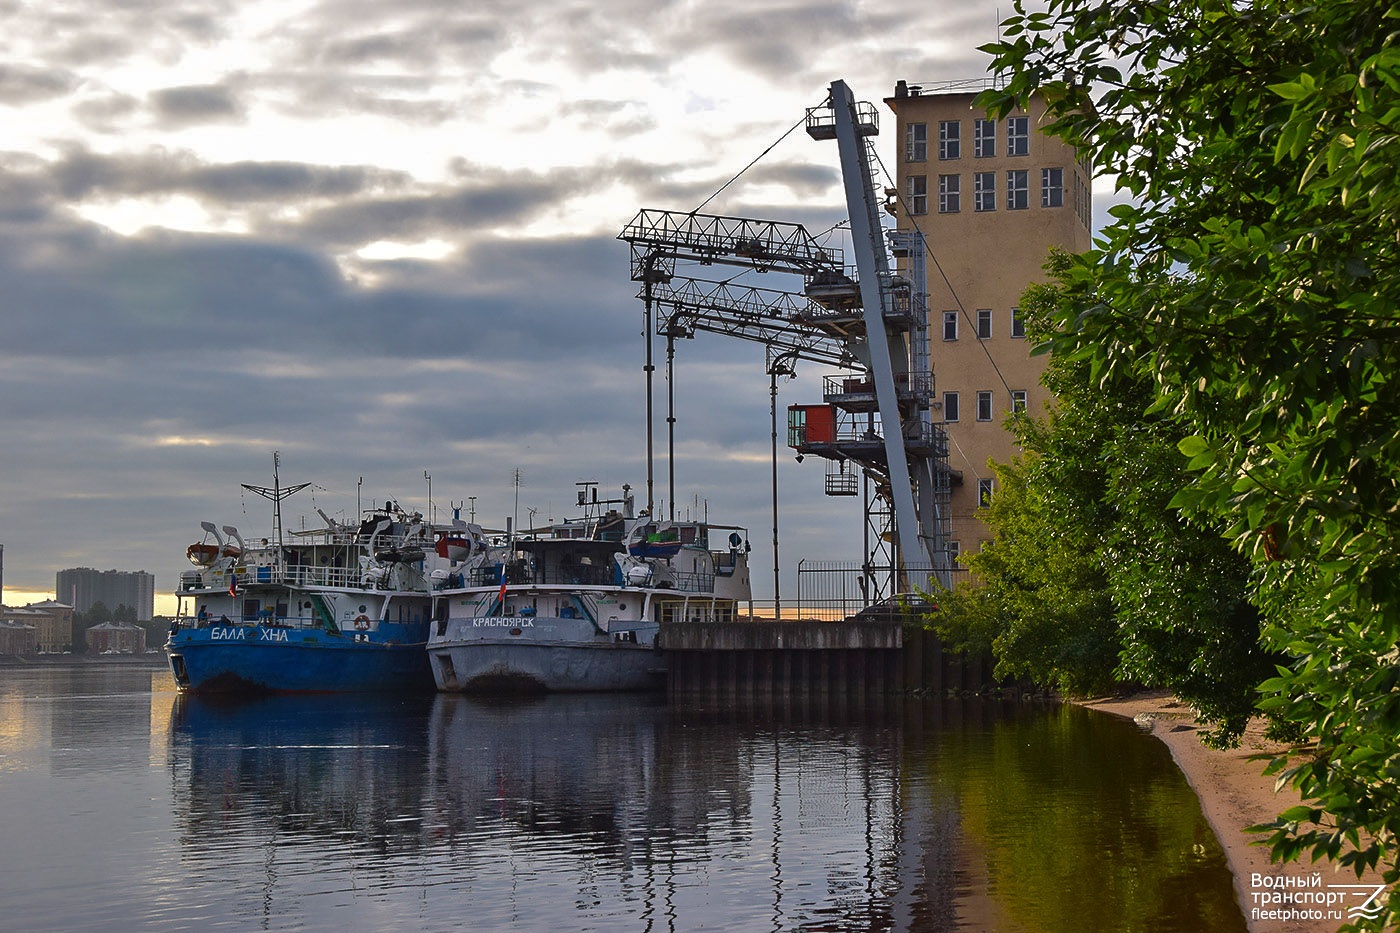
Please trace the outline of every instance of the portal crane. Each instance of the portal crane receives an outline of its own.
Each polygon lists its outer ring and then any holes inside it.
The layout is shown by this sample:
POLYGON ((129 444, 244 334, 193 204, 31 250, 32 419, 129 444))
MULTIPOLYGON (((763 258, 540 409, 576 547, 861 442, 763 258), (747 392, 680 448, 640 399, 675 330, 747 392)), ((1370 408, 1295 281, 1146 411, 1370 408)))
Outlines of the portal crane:
MULTIPOLYGON (((867 599, 925 588, 931 580, 948 587, 947 534, 947 434, 931 418, 933 379, 928 360, 926 304, 907 279, 893 272, 882 234, 870 138, 879 132, 875 110, 868 102, 857 105, 844 82, 835 81, 826 105, 807 110, 806 127, 810 137, 837 140, 856 260, 856 277, 848 275, 842 253, 821 244, 799 224, 644 209, 618 235, 631 245, 631 277, 640 284, 647 315, 649 387, 651 374, 650 333, 666 335, 669 365, 676 337, 690 337, 699 329, 765 344, 772 374, 779 359, 789 375, 796 359, 840 367, 848 375, 825 378, 825 404, 789 408, 788 442, 800 455, 820 455, 838 466, 828 477, 827 494, 854 495, 855 478, 846 465, 858 464, 873 490, 866 503, 867 529, 877 517, 875 548, 892 538, 897 550, 889 557, 890 591, 867 588, 867 599), (677 276, 678 263, 729 266, 802 276, 802 294, 677 276)), ((922 257, 922 244, 897 239, 895 250, 922 257)), ((866 569, 879 562, 867 554, 866 569)))

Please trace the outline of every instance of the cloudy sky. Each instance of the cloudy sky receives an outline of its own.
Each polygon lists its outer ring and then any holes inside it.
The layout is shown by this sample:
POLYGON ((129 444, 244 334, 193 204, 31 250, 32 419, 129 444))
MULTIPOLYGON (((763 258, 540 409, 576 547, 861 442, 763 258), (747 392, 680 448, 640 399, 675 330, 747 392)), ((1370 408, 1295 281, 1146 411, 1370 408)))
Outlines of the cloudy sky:
MULTIPOLYGON (((272 451, 280 450, 283 481, 316 484, 285 504, 290 528, 316 507, 349 518, 361 501, 392 499, 426 512, 429 488, 439 516, 473 496, 479 522, 499 526, 515 509, 517 469, 520 520, 566 517, 577 481, 598 480, 605 492, 646 486, 642 314, 618 232, 641 207, 692 210, 786 133, 839 77, 862 99, 880 102, 900 79, 923 83, 981 76, 987 61, 974 47, 994 37, 998 2, 916 3, 905 0, 479 0, 473 2, 334 0, 0 0, 0 328, 0 544, 4 545, 4 603, 13 606, 52 595, 57 570, 77 566, 154 572, 158 593, 172 590, 202 519, 266 535, 271 508, 238 484, 271 483, 272 451)), ((772 594, 768 380, 760 346, 702 334, 677 350, 677 503, 750 528, 760 595, 772 594)), ((708 212, 798 222, 823 232, 844 217, 835 147, 796 131, 705 208, 708 212)), ((860 558, 858 501, 822 497, 822 464, 780 454, 782 561, 860 558)), ((808 363, 798 380, 781 385, 778 406, 820 400, 820 368, 808 363)), ((881 148, 893 166, 893 117, 886 111, 881 148)))

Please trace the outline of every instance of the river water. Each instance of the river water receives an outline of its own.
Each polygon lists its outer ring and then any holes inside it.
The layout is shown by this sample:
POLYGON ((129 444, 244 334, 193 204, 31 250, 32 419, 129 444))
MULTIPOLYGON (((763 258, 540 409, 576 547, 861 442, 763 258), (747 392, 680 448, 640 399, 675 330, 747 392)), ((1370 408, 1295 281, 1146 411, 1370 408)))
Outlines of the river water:
POLYGON ((490 703, 463 697, 286 697, 215 703, 176 694, 166 670, 132 664, 0 667, 0 930, 611 931, 1244 931, 1224 857, 1165 747, 1127 722, 1072 706, 972 701, 893 701, 874 708, 677 708, 654 696, 577 696, 490 703))

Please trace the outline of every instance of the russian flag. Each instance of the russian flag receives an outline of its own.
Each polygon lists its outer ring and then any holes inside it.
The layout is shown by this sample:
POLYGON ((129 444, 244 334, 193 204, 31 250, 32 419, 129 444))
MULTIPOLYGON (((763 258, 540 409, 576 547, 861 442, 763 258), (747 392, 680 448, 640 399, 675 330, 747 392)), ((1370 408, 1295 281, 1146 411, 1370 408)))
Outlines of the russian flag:
POLYGON ((504 599, 507 591, 506 578, 506 564, 503 560, 501 571, 501 575, 500 586, 497 599, 501 604, 503 609, 504 599))
POLYGON ((236 573, 230 573, 230 580, 228 590, 229 595, 236 598, 237 594, 237 578, 236 573))

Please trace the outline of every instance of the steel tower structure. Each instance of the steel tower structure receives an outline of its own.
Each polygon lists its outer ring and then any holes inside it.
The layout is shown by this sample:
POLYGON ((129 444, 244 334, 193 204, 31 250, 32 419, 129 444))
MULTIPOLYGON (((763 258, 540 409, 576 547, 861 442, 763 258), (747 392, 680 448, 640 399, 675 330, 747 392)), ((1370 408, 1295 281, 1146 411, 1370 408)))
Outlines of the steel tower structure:
MULTIPOLYGON (((933 375, 928 360, 926 303, 905 278, 893 273, 880 222, 882 201, 875 188, 871 137, 879 133, 876 112, 870 103, 856 104, 844 81, 835 81, 826 104, 806 111, 806 130, 815 139, 837 141, 855 256, 855 276, 849 275, 842 253, 820 244, 800 224, 642 209, 618 236, 631 246, 631 273, 646 307, 649 451, 651 449, 651 334, 666 336, 668 367, 673 359, 675 339, 706 331, 764 343, 770 375, 788 374, 797 359, 839 367, 847 374, 825 378, 824 404, 789 407, 788 444, 801 455, 821 456, 831 463, 826 490, 829 495, 856 495, 857 478, 848 466, 858 465, 865 479, 867 601, 949 583, 947 548, 948 444, 942 426, 932 422, 933 375), (803 293, 742 287, 677 275, 677 269, 718 264, 801 276, 803 293)), ((923 244, 894 233, 895 251, 922 263, 923 244)))

